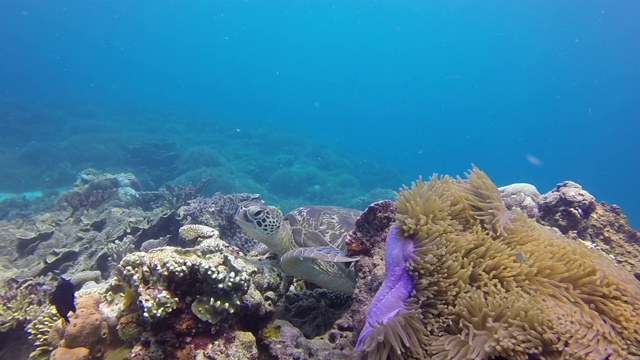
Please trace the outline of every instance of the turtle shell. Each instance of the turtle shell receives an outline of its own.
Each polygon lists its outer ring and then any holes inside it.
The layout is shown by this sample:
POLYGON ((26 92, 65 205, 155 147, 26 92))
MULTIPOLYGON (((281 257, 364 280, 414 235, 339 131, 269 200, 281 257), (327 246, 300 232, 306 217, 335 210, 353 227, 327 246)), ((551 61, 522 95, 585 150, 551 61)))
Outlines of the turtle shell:
POLYGON ((289 224, 293 238, 294 243, 300 247, 313 247, 332 246, 342 251, 346 251, 346 241, 348 237, 348 233, 355 229, 355 222, 361 212, 357 210, 339 207, 323 206, 308 206, 295 209, 282 219, 289 224))

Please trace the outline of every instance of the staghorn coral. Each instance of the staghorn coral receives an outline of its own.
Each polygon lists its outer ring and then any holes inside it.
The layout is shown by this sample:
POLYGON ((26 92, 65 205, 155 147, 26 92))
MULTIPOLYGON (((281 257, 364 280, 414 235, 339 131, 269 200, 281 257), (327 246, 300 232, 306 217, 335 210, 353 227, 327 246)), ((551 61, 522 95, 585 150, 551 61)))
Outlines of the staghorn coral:
MULTIPOLYGON (((401 238, 413 240, 414 250, 404 265, 413 280, 412 292, 395 316, 379 318, 368 314, 370 334, 363 337, 357 355, 371 359, 385 359, 388 353, 392 359, 420 358, 423 354, 415 354, 415 339, 419 340, 421 350, 433 359, 487 359, 501 357, 512 359, 527 359, 531 357, 546 359, 626 359, 640 356, 640 322, 637 316, 640 311, 640 283, 628 272, 616 266, 611 259, 528 219, 519 212, 507 213, 496 187, 483 172, 474 167, 465 180, 434 176, 427 182, 418 179, 410 188, 403 188, 397 198, 398 211, 396 228, 401 238)), ((385 307, 384 312, 393 311, 385 307)))

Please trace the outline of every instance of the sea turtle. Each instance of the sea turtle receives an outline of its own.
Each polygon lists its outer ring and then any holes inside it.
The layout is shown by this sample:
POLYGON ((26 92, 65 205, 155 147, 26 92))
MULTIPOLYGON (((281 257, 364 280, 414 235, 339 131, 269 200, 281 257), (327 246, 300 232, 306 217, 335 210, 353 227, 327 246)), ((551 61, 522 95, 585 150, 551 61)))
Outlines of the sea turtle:
POLYGON ((355 228, 355 222, 361 211, 339 207, 321 206, 309 206, 298 208, 284 216, 279 209, 259 202, 249 201, 241 204, 235 216, 236 221, 247 235, 264 244, 279 257, 282 270, 291 275, 313 283, 328 290, 352 294, 355 283, 355 273, 353 264, 358 258, 345 256, 347 234, 355 228))

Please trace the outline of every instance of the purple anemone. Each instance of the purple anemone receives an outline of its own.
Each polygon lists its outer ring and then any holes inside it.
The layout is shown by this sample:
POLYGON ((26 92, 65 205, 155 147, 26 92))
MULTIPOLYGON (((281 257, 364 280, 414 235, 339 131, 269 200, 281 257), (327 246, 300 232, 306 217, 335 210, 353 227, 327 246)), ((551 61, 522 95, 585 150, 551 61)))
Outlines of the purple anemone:
POLYGON ((401 235, 401 230, 394 225, 387 235, 385 247, 385 278, 380 288, 372 301, 367 314, 364 327, 361 333, 356 346, 356 351, 362 350, 363 343, 374 329, 383 325, 393 318, 402 310, 405 303, 410 296, 412 290, 413 282, 412 278, 406 268, 406 262, 413 255, 414 245, 412 240, 401 235))

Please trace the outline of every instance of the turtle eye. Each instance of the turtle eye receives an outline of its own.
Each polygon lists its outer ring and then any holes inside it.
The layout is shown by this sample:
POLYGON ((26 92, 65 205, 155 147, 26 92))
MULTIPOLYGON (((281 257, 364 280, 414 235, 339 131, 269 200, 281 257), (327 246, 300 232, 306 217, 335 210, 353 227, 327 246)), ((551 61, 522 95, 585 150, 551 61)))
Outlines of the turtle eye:
POLYGON ((263 215, 264 211, 262 210, 258 210, 254 212, 253 216, 257 218, 257 217, 261 217, 263 215))

